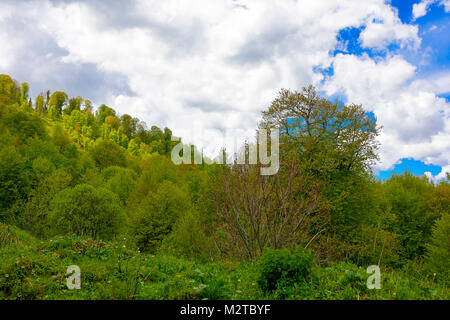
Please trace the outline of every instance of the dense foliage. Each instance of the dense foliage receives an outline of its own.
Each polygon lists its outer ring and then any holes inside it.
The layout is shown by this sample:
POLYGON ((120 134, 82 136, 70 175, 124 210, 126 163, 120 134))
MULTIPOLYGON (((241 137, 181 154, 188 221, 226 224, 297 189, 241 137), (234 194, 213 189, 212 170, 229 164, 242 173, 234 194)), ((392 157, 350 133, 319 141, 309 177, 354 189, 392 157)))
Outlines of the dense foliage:
POLYGON ((371 167, 377 159, 376 136, 380 129, 361 106, 334 103, 319 96, 313 87, 304 88, 300 93, 283 90, 264 113, 260 128, 280 127, 280 168, 275 176, 260 176, 260 165, 174 164, 170 158, 174 145, 171 129, 151 126, 127 114, 120 115, 112 108, 102 104, 95 111, 92 102, 79 96, 72 98, 62 91, 42 93, 32 102, 27 82, 20 85, 6 75, 0 75, 0 257, 0 299, 66 299, 70 298, 105 299, 264 299, 447 299, 450 263, 450 177, 438 183, 406 172, 383 181, 374 179, 371 167), (82 290, 67 290, 64 279, 67 266, 77 264, 82 269, 82 290), (368 265, 379 265, 382 271, 382 290, 369 290, 366 286, 368 265))

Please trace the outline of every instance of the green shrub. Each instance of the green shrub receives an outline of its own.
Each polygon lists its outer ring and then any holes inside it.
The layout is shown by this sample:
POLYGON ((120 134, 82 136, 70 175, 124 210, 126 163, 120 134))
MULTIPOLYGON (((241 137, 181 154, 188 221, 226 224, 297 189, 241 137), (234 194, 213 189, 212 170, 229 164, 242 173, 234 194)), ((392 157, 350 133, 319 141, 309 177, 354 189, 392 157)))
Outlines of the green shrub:
POLYGON ((109 239, 114 235, 120 232, 124 224, 126 217, 119 204, 119 199, 115 193, 103 188, 94 188, 93 186, 85 184, 81 184, 71 188, 65 189, 57 194, 51 204, 51 211, 49 214, 49 219, 57 234, 68 234, 73 233, 77 235, 109 239))
POLYGON ((401 245, 400 258, 404 260, 411 260, 417 257, 423 257, 426 243, 429 241, 435 217, 426 210, 426 195, 430 193, 433 189, 433 185, 426 177, 418 177, 406 171, 403 175, 394 175, 385 182, 385 195, 389 202, 391 211, 395 216, 395 220, 391 226, 392 230, 397 234, 401 245))
POLYGON ((175 224, 172 232, 164 239, 158 252, 186 258, 201 262, 206 262, 217 256, 218 250, 214 246, 213 240, 205 235, 205 234, 201 219, 197 211, 191 210, 181 217, 178 220, 175 224))
POLYGON ((164 181, 159 187, 156 193, 150 193, 144 200, 131 220, 132 234, 136 241, 137 246, 144 251, 155 253, 160 246, 162 241, 171 233, 177 220, 188 212, 189 208, 189 200, 185 192, 178 187, 173 183, 169 181, 164 181))
POLYGON ((260 274, 257 283, 263 291, 269 293, 277 290, 281 290, 285 287, 293 286, 306 281, 312 272, 314 256, 310 251, 299 249, 292 250, 284 249, 275 250, 267 247, 258 262, 260 274))
POLYGON ((11 245, 16 247, 36 242, 34 238, 26 232, 14 226, 11 226, 0 223, 0 247, 5 246, 11 245))
POLYGON ((431 241, 427 246, 426 259, 427 266, 429 270, 437 274, 439 278, 445 280, 447 283, 450 279, 450 214, 444 213, 441 218, 435 224, 433 228, 432 236, 431 241))
POLYGON ((122 167, 126 165, 126 160, 125 153, 124 149, 117 144, 111 141, 105 140, 99 140, 95 145, 90 152, 91 156, 95 162, 97 166, 103 169, 112 166, 122 166, 122 167))
POLYGON ((26 163, 26 158, 19 153, 14 146, 7 146, 0 151, 0 220, 4 214, 3 209, 9 208, 16 200, 25 199, 31 188, 30 172, 27 168, 26 163))
POLYGON ((121 201, 121 204, 124 205, 129 197, 135 186, 137 178, 137 174, 131 169, 114 166, 105 169, 102 173, 104 183, 106 188, 118 195, 121 201))

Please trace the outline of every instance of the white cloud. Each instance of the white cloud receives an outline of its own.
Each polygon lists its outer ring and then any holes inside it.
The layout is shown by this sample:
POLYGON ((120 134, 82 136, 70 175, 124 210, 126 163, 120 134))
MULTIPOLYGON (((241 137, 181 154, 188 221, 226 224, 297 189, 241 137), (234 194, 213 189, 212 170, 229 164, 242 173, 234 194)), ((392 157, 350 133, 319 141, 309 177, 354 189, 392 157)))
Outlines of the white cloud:
POLYGON ((20 39, 16 39, 11 37, 3 28, 4 24, 6 24, 6 20, 11 18, 12 14, 12 10, 9 5, 0 4, 0 70, 6 70, 14 61, 16 56, 16 52, 20 49, 20 39))
MULTIPOLYGON (((449 136, 448 103, 435 96, 446 87, 447 75, 441 75, 442 82, 416 78, 416 68, 401 57, 388 55, 386 59, 374 60, 367 56, 341 55, 334 57, 330 54, 337 46, 343 46, 335 39, 339 31, 348 27, 363 27, 359 40, 363 47, 385 50, 393 42, 403 47, 418 48, 420 43, 417 26, 403 24, 397 16, 397 12, 383 0, 312 1, 287 1, 279 2, 256 0, 183 1, 179 0, 126 2, 113 0, 107 2, 67 1, 13 2, 14 16, 19 16, 36 34, 30 35, 30 39, 41 33, 52 39, 60 50, 56 54, 52 48, 42 53, 47 65, 43 63, 31 71, 33 78, 44 78, 56 74, 61 78, 70 78, 73 74, 56 72, 61 64, 82 69, 91 66, 82 76, 94 69, 103 73, 105 82, 120 76, 126 83, 127 90, 118 91, 113 87, 103 95, 103 101, 122 113, 128 113, 146 121, 149 125, 169 126, 178 137, 213 150, 222 144, 222 132, 229 131, 249 133, 255 128, 261 111, 266 108, 280 88, 298 89, 310 83, 319 85, 324 77, 316 68, 326 68, 333 64, 334 76, 326 81, 324 87, 329 93, 344 92, 351 102, 361 103, 375 113, 384 127, 380 140, 383 144, 381 168, 389 168, 402 157, 412 157, 439 165, 448 165, 449 136), (194 131, 204 131, 203 135, 192 136, 194 131)), ((13 49, 4 50, 0 57, 12 56, 13 49)), ((224 142, 230 147, 233 136, 224 142)), ((2 43, 2 31, 0 27, 0 43, 2 43)), ((3 42, 12 43, 10 37, 3 42)), ((17 62, 9 60, 9 65, 17 62)))
MULTIPOLYGON (((127 75, 129 86, 137 94, 133 96, 120 96, 110 101, 120 112, 127 112, 135 114, 148 122, 171 127, 178 136, 189 137, 190 122, 200 121, 207 130, 219 132, 225 128, 255 128, 261 110, 267 107, 279 87, 297 88, 310 83, 318 84, 323 78, 322 74, 314 71, 314 67, 328 67, 332 59, 328 53, 337 45, 336 33, 347 26, 358 26, 375 17, 381 16, 389 25, 387 29, 404 28, 399 21, 394 19, 393 11, 380 0, 371 0, 368 4, 357 1, 307 1, 274 3, 269 1, 217 1, 213 4, 207 0, 190 2, 174 1, 159 2, 137 1, 133 17, 146 23, 114 29, 101 19, 102 14, 86 3, 72 3, 56 6, 47 3, 44 17, 39 17, 38 26, 52 35, 60 46, 70 53, 62 60, 67 63, 94 63, 100 70, 127 75)), ((397 32, 393 37, 390 32, 377 35, 377 42, 386 43, 390 41, 416 41, 415 29, 397 32)), ((215 145, 214 139, 208 139, 209 145, 215 145)))
POLYGON ((420 46, 421 40, 418 35, 418 27, 413 25, 403 24, 398 17, 396 12, 389 6, 381 6, 376 8, 367 18, 366 27, 361 33, 360 38, 363 47, 371 48, 386 49, 387 46, 392 43, 398 43, 401 47, 405 47, 409 46, 413 48, 417 48, 420 46))
MULTIPOLYGON (((413 12, 412 10, 414 20, 424 16, 428 13, 429 9, 429 7, 437 2, 437 0, 422 0, 422 1, 418 3, 413 5, 413 12)), ((437 4, 440 6, 444 6, 445 13, 446 12, 450 12, 450 0, 442 0, 437 4)))
POLYGON ((446 165, 448 166, 443 166, 440 173, 432 178, 435 178, 433 179, 438 181, 439 180, 444 179, 446 178, 446 174, 449 173, 450 173, 450 165, 446 165))
POLYGON ((15 54, 17 47, 12 44, 7 34, 6 34, 0 30, 0 70, 5 70, 9 67, 8 66, 12 64, 15 58, 15 54))
POLYGON ((412 83, 412 87, 417 90, 424 90, 438 94, 446 94, 450 93, 450 71, 440 71, 442 72, 437 72, 430 75, 425 78, 417 79, 412 83))
POLYGON ((440 5, 444 5, 445 12, 450 12, 450 0, 442 0, 440 3, 440 5))
POLYGON ((421 2, 413 5, 413 18, 416 19, 418 18, 426 15, 428 10, 429 6, 435 2, 437 0, 422 0, 421 2))
MULTIPOLYGON (((349 101, 362 104, 374 113, 378 121, 383 127, 379 140, 381 144, 380 156, 382 161, 376 168, 380 170, 391 169, 399 159, 412 157, 417 160, 442 166, 448 165, 450 157, 450 104, 443 99, 436 96, 436 89, 432 84, 425 86, 420 85, 424 80, 413 81, 415 74, 415 67, 407 62, 401 56, 390 56, 377 62, 366 56, 358 57, 351 55, 337 55, 334 64, 334 75, 326 81, 324 88, 330 95, 339 92, 344 92, 349 101)), ((442 75, 443 80, 449 75, 442 75)))

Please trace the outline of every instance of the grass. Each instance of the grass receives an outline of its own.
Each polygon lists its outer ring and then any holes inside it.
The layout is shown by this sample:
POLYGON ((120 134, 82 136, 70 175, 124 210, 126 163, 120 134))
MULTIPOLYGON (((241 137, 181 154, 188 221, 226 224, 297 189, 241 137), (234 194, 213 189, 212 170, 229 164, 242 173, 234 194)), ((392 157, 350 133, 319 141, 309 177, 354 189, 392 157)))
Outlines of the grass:
POLYGON ((72 236, 40 240, 17 228, 0 224, 0 299, 246 299, 448 299, 448 287, 426 276, 418 275, 412 276, 401 271, 386 271, 382 273, 382 288, 378 290, 368 290, 365 285, 368 276, 364 269, 348 263, 338 263, 322 268, 315 267, 310 277, 305 281, 278 288, 274 291, 264 292, 257 284, 261 275, 259 262, 254 263, 222 261, 201 264, 196 262, 170 256, 142 254, 132 247, 127 239, 123 238, 110 242, 96 241, 91 239, 72 236), (81 270, 81 290, 68 290, 66 283, 66 270, 69 265, 78 265, 81 270))

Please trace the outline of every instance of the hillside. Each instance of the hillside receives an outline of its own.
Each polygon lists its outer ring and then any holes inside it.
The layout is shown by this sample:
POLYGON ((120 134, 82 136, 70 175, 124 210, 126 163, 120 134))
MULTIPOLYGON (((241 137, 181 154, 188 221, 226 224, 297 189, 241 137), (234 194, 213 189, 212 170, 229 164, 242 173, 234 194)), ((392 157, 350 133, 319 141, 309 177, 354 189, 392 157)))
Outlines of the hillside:
POLYGON ((361 106, 337 104, 319 96, 312 86, 299 92, 283 91, 263 113, 261 128, 286 127, 280 136, 280 170, 275 176, 260 176, 261 165, 173 164, 171 154, 174 144, 171 129, 147 125, 131 115, 120 115, 112 108, 102 104, 95 109, 90 101, 81 97, 69 98, 65 92, 57 91, 30 97, 28 83, 19 84, 6 74, 0 77, 0 299, 448 299, 450 260, 450 179, 438 182, 409 174, 395 175, 383 182, 374 179, 372 168, 378 157, 376 137, 380 128, 361 106), (81 290, 68 290, 65 279, 67 266, 76 265, 81 268, 81 290), (367 287, 367 266, 380 266, 382 283, 381 288, 372 290, 367 287))

